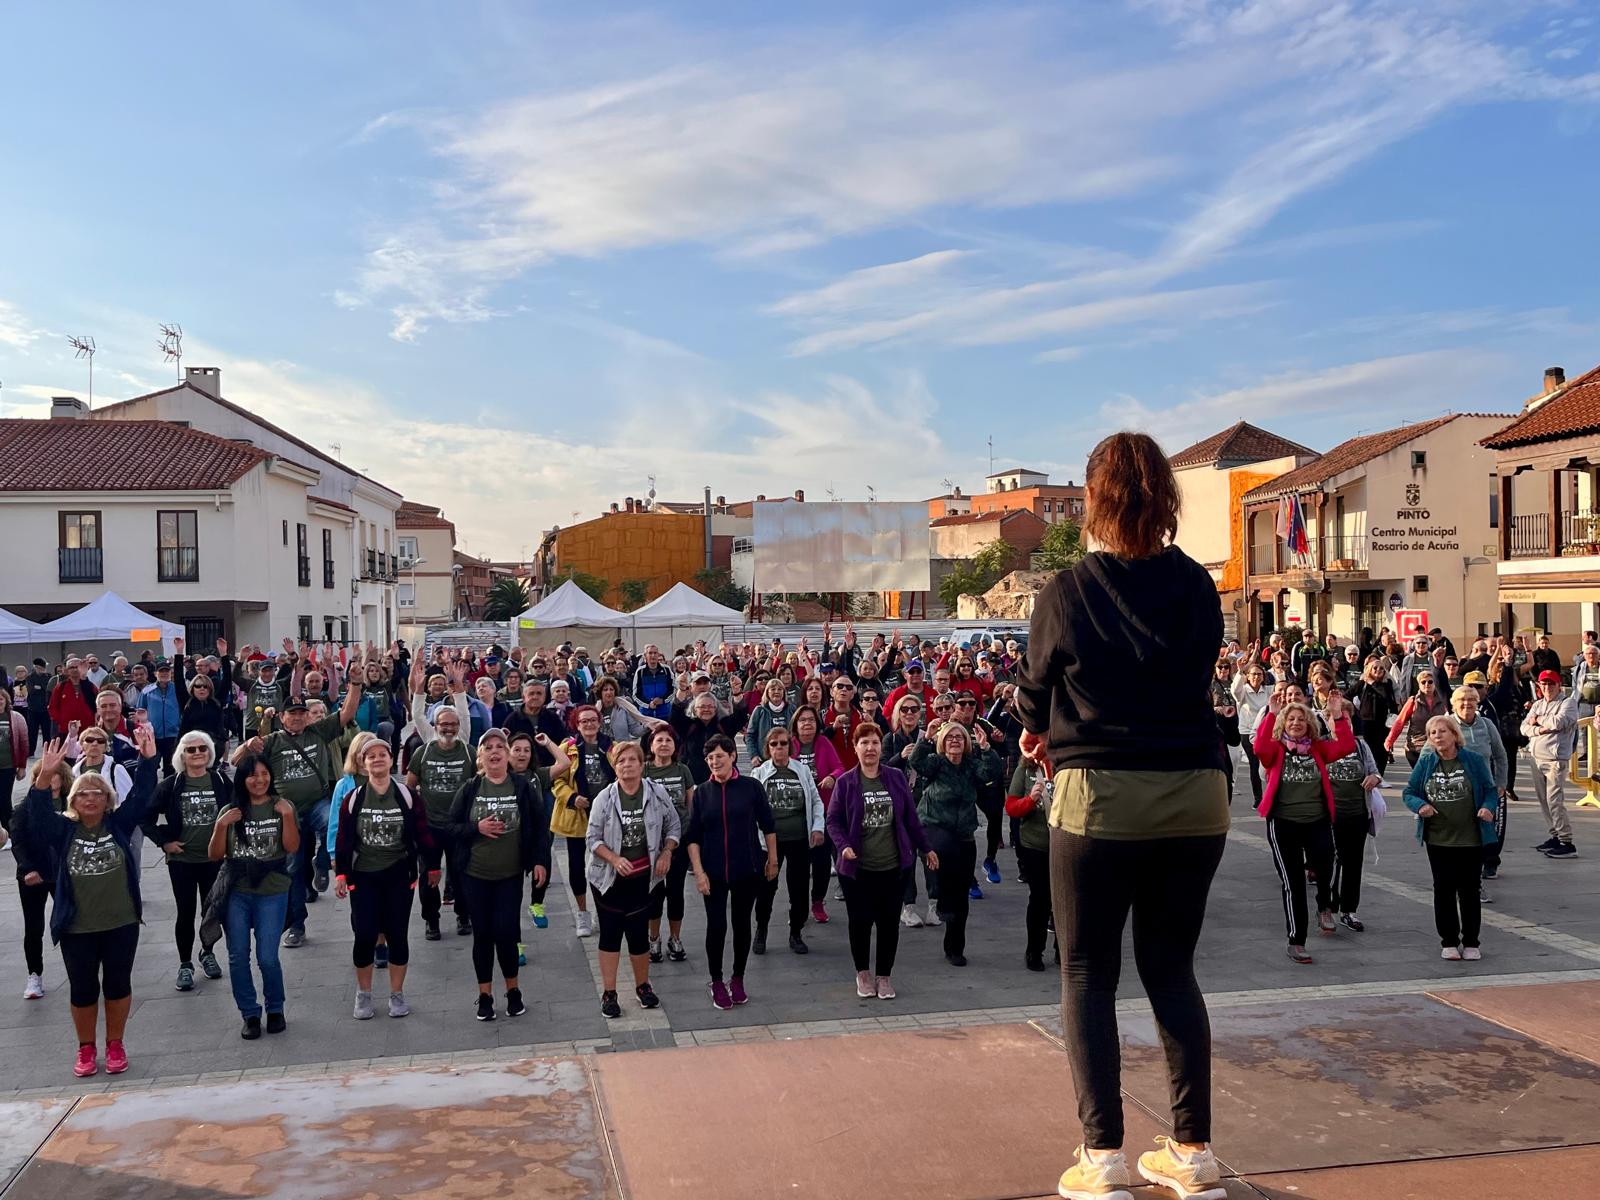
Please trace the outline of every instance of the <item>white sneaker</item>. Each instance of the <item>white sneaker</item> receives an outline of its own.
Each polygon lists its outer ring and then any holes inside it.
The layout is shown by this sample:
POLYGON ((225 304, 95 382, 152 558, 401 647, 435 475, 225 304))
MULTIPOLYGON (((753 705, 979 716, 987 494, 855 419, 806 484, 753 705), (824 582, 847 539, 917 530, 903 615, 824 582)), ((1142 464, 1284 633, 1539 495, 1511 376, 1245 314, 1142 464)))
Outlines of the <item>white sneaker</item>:
POLYGON ((1467 961, 1480 961, 1482 957, 1480 948, 1476 947, 1467 947, 1462 950, 1461 957, 1467 961))
POLYGON ((1123 1152, 1097 1152, 1093 1160, 1080 1145, 1076 1155, 1077 1161, 1060 1177, 1057 1194, 1067 1200, 1133 1200, 1128 1186, 1135 1182, 1123 1152))
POLYGON ((908 928, 919 928, 925 923, 913 904, 907 904, 903 906, 901 917, 901 924, 908 928))
POLYGON ((25 1000, 41 999, 44 995, 44 989, 41 976, 37 974, 29 974, 23 996, 25 1000))
POLYGON ((1441 949, 1440 955, 1441 959, 1449 961, 1461 961, 1463 957, 1462 949, 1454 946, 1446 946, 1441 949))
POLYGON ((935 904, 930 903, 923 919, 923 924, 929 927, 938 927, 942 926, 942 921, 937 911, 935 904))
POLYGON ((591 936, 593 932, 591 917, 587 911, 580 910, 576 915, 576 935, 581 938, 591 936))

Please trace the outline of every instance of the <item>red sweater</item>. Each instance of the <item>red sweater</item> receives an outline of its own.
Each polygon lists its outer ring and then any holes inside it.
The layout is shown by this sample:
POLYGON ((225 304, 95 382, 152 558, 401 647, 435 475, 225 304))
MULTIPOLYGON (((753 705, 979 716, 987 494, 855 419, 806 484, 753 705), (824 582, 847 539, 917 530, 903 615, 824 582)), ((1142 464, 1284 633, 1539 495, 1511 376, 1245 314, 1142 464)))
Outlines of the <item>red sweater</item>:
MULTIPOLYGON (((1258 811, 1262 817, 1270 817, 1281 775, 1285 752, 1284 743, 1273 735, 1276 714, 1270 711, 1262 712, 1254 738, 1254 751, 1267 775, 1258 811)), ((1350 720, 1342 716, 1334 725, 1335 736, 1331 739, 1312 738, 1311 755, 1316 762, 1331 821, 1334 815, 1334 799, 1326 765, 1355 751, 1356 745, 1350 720)))

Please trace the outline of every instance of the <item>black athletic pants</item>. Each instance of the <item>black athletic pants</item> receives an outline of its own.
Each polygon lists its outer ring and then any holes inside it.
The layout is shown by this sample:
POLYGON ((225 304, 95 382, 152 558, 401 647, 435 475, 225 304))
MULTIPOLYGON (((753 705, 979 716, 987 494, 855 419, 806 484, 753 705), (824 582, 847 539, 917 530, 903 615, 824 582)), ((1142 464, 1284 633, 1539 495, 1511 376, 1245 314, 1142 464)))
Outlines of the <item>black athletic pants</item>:
MULTIPOLYGON (((812 848, 807 840, 778 841, 777 846, 780 876, 786 884, 789 909, 789 933, 797 936, 806 923, 808 913, 807 900, 813 857, 812 848)), ((763 879, 756 905, 756 927, 765 931, 769 926, 780 878, 769 880, 763 879)))
POLYGON ((1207 1010, 1192 967, 1211 882, 1222 857, 1227 835, 1130 841, 1089 838, 1051 828, 1049 866, 1057 932, 1061 946, 1063 1022, 1085 1144, 1090 1149, 1120 1149, 1124 1135, 1120 1082, 1120 1045, 1115 1006, 1122 956, 1123 931, 1131 910, 1135 963, 1152 1008, 1166 1058, 1175 1140, 1204 1143, 1211 1138, 1211 1045, 1207 1010))
POLYGON ((408 930, 413 894, 407 862, 402 861, 380 872, 353 871, 350 881, 350 908, 354 941, 352 953, 353 964, 358 969, 373 966, 376 943, 380 934, 386 938, 390 965, 405 966, 409 962, 408 930))
POLYGON ((681 922, 685 912, 685 882, 689 867, 688 856, 685 850, 680 847, 673 852, 668 873, 663 884, 659 882, 651 893, 647 921, 660 921, 664 910, 668 920, 681 922))
POLYGON ((761 874, 754 873, 733 881, 711 880, 710 893, 703 898, 707 917, 706 951, 710 977, 713 981, 722 981, 724 952, 730 917, 730 907, 733 935, 733 978, 742 978, 747 964, 752 937, 751 919, 757 896, 765 881, 761 874))
POLYGON ((221 866, 220 862, 192 863, 168 860, 167 866, 176 903, 175 940, 181 964, 192 965, 197 913, 205 901, 215 881, 221 866))
POLYGON ((1442 946, 1478 947, 1481 927, 1480 886, 1481 846, 1452 847, 1428 844, 1426 848, 1434 886, 1434 906, 1436 926, 1442 946))
POLYGON ((938 886, 937 911, 941 916, 943 925, 943 949, 947 956, 964 955, 967 922, 970 906, 969 890, 974 880, 977 856, 976 845, 971 836, 962 838, 937 826, 925 827, 925 832, 940 861, 936 874, 938 886))
POLYGON ((1357 912, 1360 903, 1364 854, 1369 822, 1368 816, 1363 813, 1359 815, 1337 816, 1333 822, 1332 833, 1336 860, 1331 883, 1331 905, 1339 912, 1353 914, 1357 912))
POLYGON ((1027 958, 1042 957, 1048 934, 1048 920, 1052 905, 1048 850, 1027 849, 1019 843, 1016 850, 1028 890, 1028 899, 1025 921, 1026 936, 1025 953, 1027 958))
POLYGON ((476 980, 480 985, 492 982, 493 967, 497 958, 504 979, 517 978, 519 966, 520 914, 522 899, 522 876, 520 871, 506 879, 486 880, 467 874, 455 881, 459 905, 464 902, 472 925, 472 957, 476 980))
POLYGON ((839 876, 847 911, 849 941, 856 972, 869 970, 873 932, 878 936, 874 975, 885 977, 892 975, 898 945, 900 908, 903 883, 901 869, 895 868, 884 871, 858 870, 854 878, 844 875, 839 876))
POLYGON ((1305 944, 1309 923, 1306 895, 1306 870, 1311 869, 1315 875, 1316 901, 1319 913, 1332 908, 1331 883, 1334 852, 1331 823, 1328 819, 1306 824, 1268 817, 1267 834, 1282 887, 1285 918, 1289 943, 1301 946, 1305 944))
POLYGON ((43 940, 46 923, 45 919, 46 905, 50 895, 50 886, 44 882, 32 885, 24 884, 19 877, 18 887, 23 917, 23 945, 26 968, 29 974, 41 975, 43 971, 43 940))

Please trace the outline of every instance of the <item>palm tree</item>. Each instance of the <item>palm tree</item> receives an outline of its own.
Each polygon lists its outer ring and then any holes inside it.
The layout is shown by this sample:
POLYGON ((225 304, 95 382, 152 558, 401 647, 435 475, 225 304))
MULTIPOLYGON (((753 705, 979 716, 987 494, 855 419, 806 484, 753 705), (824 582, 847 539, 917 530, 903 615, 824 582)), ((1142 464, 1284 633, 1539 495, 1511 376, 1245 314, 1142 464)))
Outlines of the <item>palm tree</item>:
POLYGON ((508 577, 497 580, 488 591, 482 616, 484 620, 499 621, 512 620, 529 607, 529 598, 527 586, 522 580, 508 577))

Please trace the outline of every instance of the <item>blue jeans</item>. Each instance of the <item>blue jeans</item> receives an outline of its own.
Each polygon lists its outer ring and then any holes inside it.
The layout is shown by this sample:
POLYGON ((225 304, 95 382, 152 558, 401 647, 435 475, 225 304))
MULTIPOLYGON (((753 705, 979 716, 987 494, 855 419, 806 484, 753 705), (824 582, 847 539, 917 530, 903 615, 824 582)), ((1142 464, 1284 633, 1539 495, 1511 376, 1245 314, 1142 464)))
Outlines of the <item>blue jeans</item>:
MULTIPOLYGON (((306 895, 312 876, 310 848, 326 840, 329 800, 320 798, 309 810, 299 816, 300 849, 289 856, 288 867, 290 878, 286 928, 304 929, 307 914, 306 895)), ((326 850, 324 846, 316 856, 318 862, 326 864, 326 850)))
POLYGON ((235 1003, 243 1017, 259 1017, 261 1013, 250 965, 251 936, 254 932, 256 960, 261 972, 266 1011, 281 1014, 285 1000, 279 945, 289 898, 287 893, 269 896, 245 894, 235 890, 229 897, 224 923, 227 944, 230 981, 235 1003))

